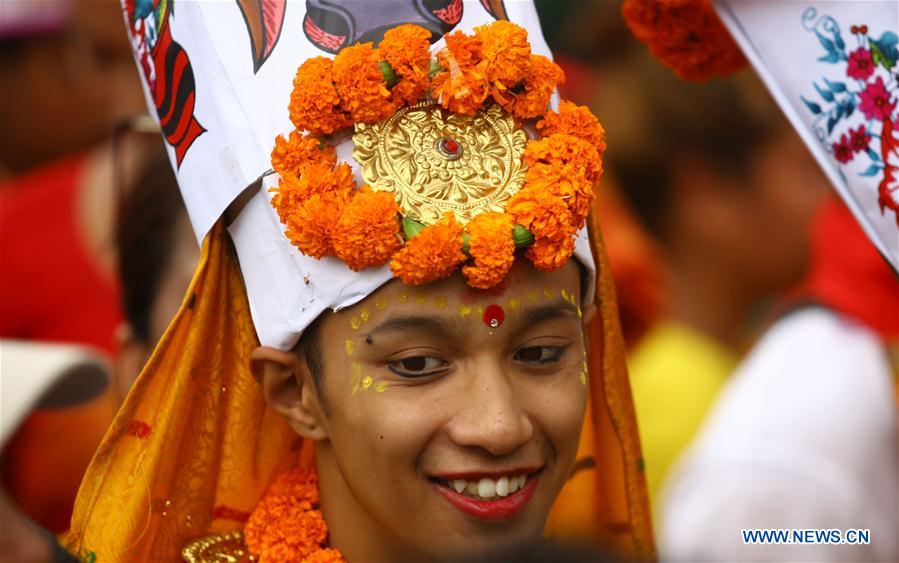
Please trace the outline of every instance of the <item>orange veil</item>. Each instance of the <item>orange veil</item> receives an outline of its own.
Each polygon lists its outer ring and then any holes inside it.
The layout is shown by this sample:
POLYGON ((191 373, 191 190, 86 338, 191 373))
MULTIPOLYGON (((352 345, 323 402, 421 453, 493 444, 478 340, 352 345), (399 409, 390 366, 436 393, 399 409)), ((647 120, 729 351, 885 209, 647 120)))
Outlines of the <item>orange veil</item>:
MULTIPOLYGON (((177 561, 186 542, 211 533, 240 529, 274 476, 295 466, 313 463, 311 443, 304 443, 268 405, 249 371, 249 354, 258 344, 235 252, 221 219, 205 239, 199 265, 180 309, 130 393, 92 461, 79 491, 70 530, 63 543, 84 561, 177 561)), ((653 559, 654 551, 639 442, 625 363, 625 353, 613 284, 598 229, 593 225, 594 256, 597 264, 597 299, 600 313, 589 327, 590 400, 576 469, 563 490, 550 516, 546 535, 588 534, 630 558, 653 559)))

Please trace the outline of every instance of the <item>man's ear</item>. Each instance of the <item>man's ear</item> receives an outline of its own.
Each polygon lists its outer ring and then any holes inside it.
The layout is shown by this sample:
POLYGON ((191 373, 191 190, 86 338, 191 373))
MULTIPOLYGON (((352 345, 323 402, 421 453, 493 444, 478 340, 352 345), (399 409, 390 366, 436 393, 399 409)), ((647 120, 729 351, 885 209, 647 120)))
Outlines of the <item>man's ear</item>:
POLYGON ((303 438, 319 441, 327 438, 327 431, 323 424, 324 416, 309 372, 305 362, 300 360, 293 352, 285 352, 268 346, 260 346, 251 353, 250 359, 253 376, 262 387, 267 403, 278 413, 285 418, 290 426, 303 438))

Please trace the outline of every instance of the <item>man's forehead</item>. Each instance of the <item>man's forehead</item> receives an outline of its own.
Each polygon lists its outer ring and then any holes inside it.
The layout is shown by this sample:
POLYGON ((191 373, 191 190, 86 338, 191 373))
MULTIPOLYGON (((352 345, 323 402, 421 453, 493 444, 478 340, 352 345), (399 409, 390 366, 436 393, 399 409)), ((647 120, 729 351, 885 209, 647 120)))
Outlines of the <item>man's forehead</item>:
POLYGON ((505 323, 531 324, 554 318, 580 318, 582 314, 580 299, 580 274, 577 267, 571 266, 549 273, 539 272, 533 269, 511 276, 507 284, 500 290, 486 292, 470 288, 460 275, 438 282, 421 286, 409 286, 395 280, 387 284, 362 301, 335 314, 334 319, 345 323, 348 328, 366 336, 378 333, 421 331, 449 333, 461 332, 483 323, 488 328, 497 328, 505 323))

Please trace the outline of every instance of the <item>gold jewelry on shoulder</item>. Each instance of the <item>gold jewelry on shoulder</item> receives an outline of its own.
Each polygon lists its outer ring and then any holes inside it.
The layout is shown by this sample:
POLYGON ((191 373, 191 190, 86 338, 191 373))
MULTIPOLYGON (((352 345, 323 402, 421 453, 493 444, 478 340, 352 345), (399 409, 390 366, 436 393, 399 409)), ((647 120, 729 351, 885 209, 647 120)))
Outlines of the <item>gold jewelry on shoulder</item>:
POLYGON ((255 561, 254 557, 250 554, 243 541, 243 534, 240 530, 196 538, 186 544, 182 551, 182 558, 188 563, 242 563, 255 561))

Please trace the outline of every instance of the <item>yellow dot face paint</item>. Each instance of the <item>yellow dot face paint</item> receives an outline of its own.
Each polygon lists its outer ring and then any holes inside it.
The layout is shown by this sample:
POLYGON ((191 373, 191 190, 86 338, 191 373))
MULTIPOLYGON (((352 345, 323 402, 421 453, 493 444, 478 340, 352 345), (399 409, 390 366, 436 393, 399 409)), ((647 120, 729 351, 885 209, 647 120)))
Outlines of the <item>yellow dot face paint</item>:
POLYGON ((357 316, 353 316, 350 321, 350 325, 353 330, 357 330, 361 326, 362 322, 360 318, 357 316))
POLYGON ((372 377, 370 376, 365 376, 362 380, 361 384, 364 389, 367 389, 371 387, 374 381, 372 377))
POLYGON ((514 311, 518 309, 520 305, 520 301, 516 298, 510 298, 507 302, 507 307, 510 311, 514 311))
POLYGON ((399 303, 404 304, 408 301, 408 292, 404 291, 399 294, 398 299, 399 303))
POLYGON ((445 308, 447 304, 447 302, 446 298, 442 297, 436 297, 434 301, 434 304, 436 308, 441 309, 445 308))
POLYGON ((563 300, 565 300, 567 303, 569 300, 569 295, 567 291, 563 288, 560 293, 563 300))
POLYGON ((532 303, 536 303, 537 301, 537 294, 536 292, 531 290, 532 291, 528 291, 527 296, 529 302, 532 303))
POLYGON ((423 294, 417 294, 415 298, 415 303, 419 305, 423 305, 427 303, 428 299, 427 295, 423 294))
POLYGON ((347 339, 345 342, 345 350, 347 355, 349 356, 353 355, 353 354, 355 350, 355 343, 353 340, 347 339))
POLYGON ((382 393, 386 391, 389 385, 387 382, 378 382, 374 387, 376 392, 378 393, 382 393))
POLYGON ((472 314, 473 310, 471 306, 463 304, 458 304, 458 310, 460 318, 465 318, 472 314))
POLYGON ((544 288, 543 290, 543 294, 546 299, 553 299, 555 295, 553 291, 552 290, 548 288, 544 288))
POLYGON ((362 308, 359 316, 362 323, 367 323, 370 317, 369 312, 367 308, 362 308))
POLYGON ((383 310, 387 307, 389 303, 387 299, 383 297, 379 297, 376 301, 375 307, 379 310, 383 310))

